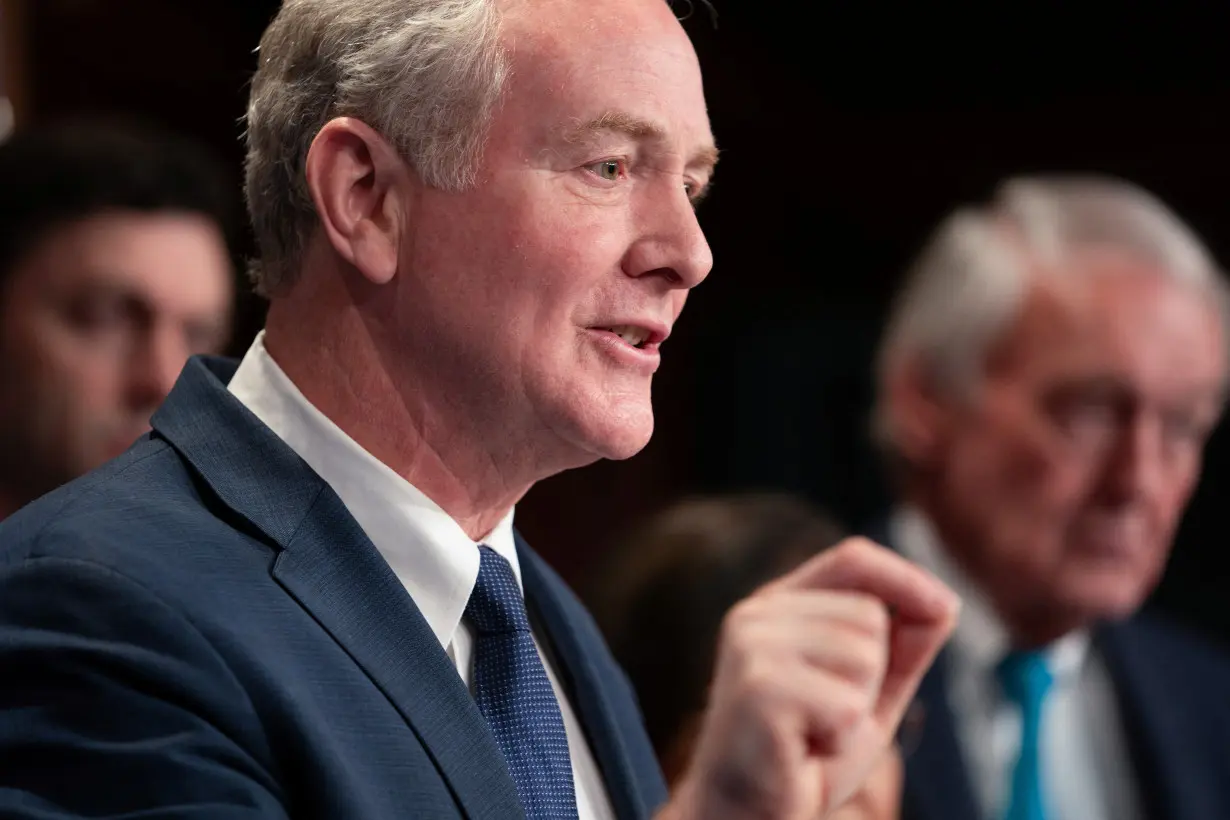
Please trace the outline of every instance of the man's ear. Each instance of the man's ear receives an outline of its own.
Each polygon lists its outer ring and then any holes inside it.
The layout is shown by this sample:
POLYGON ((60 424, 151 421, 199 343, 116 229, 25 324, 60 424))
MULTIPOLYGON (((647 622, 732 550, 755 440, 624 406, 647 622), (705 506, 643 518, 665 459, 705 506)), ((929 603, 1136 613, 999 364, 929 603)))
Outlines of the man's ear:
POLYGON ((383 284, 391 280, 397 271, 399 249, 406 212, 410 205, 411 173, 394 148, 384 137, 360 120, 343 116, 327 122, 314 139, 308 153, 305 170, 308 188, 318 214, 323 231, 334 250, 372 283, 383 284))
POLYGON ((950 402, 940 391, 930 370, 917 358, 899 363, 891 372, 885 382, 889 419, 896 448, 908 462, 921 465, 929 463, 944 440, 950 413, 950 402))

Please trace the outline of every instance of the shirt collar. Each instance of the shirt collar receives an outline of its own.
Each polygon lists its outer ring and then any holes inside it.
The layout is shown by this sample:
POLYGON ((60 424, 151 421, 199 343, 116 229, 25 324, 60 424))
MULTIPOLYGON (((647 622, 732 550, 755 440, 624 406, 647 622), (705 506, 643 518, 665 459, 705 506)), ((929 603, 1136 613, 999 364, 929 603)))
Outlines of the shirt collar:
MULTIPOLYGON (((1011 640, 1006 628, 985 594, 949 554, 928 518, 915 508, 905 507, 896 511, 890 520, 889 529, 891 542, 904 556, 931 572, 962 599, 962 610, 948 646, 959 664, 981 675, 990 674, 1010 648, 1011 640)), ((1079 672, 1088 654, 1090 639, 1088 632, 1081 630, 1067 634, 1047 647, 1045 651, 1049 668, 1057 684, 1072 680, 1079 672)))
MULTIPOLYGON (((478 547, 455 520, 426 495, 362 447, 308 401, 268 353, 260 331, 227 388, 331 486, 402 583, 443 647, 448 648, 462 618, 479 573, 478 547)), ((512 508, 482 542, 508 561, 520 586, 521 576, 513 531, 514 512, 512 508)))

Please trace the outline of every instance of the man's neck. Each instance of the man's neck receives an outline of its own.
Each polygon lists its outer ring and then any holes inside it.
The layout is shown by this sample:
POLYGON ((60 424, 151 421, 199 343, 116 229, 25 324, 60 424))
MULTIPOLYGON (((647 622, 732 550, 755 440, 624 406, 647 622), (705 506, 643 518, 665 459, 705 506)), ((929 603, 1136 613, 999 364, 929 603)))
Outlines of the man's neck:
POLYGON ((963 524, 960 516, 948 513, 946 506, 924 492, 915 492, 907 495, 913 505, 930 523, 941 550, 982 593, 986 603, 994 612, 1013 646, 1022 649, 1038 648, 1049 645, 1069 634, 1089 627, 1082 613, 1060 609, 1046 602, 1035 604, 1015 599, 1004 588, 1016 586, 999 582, 992 574, 991 570, 978 560, 982 538, 963 524))
POLYGON ((358 444, 413 485, 448 513, 474 541, 483 539, 534 483, 532 464, 518 465, 480 440, 466 419, 448 417, 424 394, 407 395, 404 385, 415 380, 403 377, 401 384, 382 364, 373 336, 356 309, 340 310, 329 315, 308 316, 312 309, 302 302, 286 305, 275 300, 268 314, 265 336, 266 350, 306 398, 358 444))

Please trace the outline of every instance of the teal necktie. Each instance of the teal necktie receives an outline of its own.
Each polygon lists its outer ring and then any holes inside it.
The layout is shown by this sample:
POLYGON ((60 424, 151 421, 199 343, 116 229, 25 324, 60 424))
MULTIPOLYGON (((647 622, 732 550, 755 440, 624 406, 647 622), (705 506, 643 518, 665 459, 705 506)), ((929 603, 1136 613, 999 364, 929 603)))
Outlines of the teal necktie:
POLYGON ((1013 772, 1010 799, 1004 820, 1046 820, 1041 774, 1040 745, 1041 725, 1045 700, 1053 682, 1045 656, 1040 652, 1010 652, 1000 664, 997 671, 1004 694, 1020 708, 1022 730, 1019 756, 1013 772))

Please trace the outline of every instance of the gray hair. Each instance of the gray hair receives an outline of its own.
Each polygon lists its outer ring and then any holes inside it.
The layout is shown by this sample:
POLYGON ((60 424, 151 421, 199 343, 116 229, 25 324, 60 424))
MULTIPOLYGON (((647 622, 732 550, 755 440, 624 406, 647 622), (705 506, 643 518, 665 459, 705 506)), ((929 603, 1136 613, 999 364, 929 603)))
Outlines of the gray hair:
POLYGON ((493 111, 501 96, 509 64, 500 40, 500 19, 494 0, 286 0, 262 37, 246 118, 246 158, 245 195, 261 258, 251 271, 257 291, 269 295, 294 283, 303 251, 318 222, 306 182, 305 161, 313 139, 329 120, 341 116, 357 117, 385 136, 427 184, 449 190, 462 189, 474 183, 493 111))
POLYGON ((887 406, 886 383, 906 360, 921 361, 938 389, 956 397, 967 398, 981 377, 988 350, 1020 312, 1026 295, 1031 262, 1054 266, 1075 248, 1110 246, 1154 265, 1170 277, 1208 290, 1221 309, 1222 327, 1226 327, 1227 288, 1220 272, 1205 245, 1172 211, 1150 193, 1130 183, 1109 177, 1057 177, 1011 179, 1001 186, 988 207, 959 209, 943 222, 913 266, 890 316, 877 361, 878 393, 873 415, 873 437, 892 455, 896 442, 887 406))

